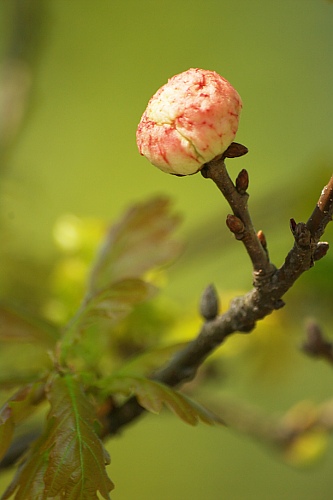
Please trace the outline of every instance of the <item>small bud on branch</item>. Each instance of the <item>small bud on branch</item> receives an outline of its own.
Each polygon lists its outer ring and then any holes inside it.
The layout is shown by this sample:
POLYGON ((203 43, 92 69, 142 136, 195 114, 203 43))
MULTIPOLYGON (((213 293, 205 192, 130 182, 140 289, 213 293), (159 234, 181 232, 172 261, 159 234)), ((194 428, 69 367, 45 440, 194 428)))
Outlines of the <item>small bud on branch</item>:
POLYGON ((231 232, 235 234, 236 237, 239 237, 243 234, 244 230, 244 225, 242 221, 236 216, 231 214, 228 214, 226 220, 227 227, 228 227, 231 232))
POLYGON ((296 231, 297 224, 295 220, 296 219, 291 218, 290 221, 290 227, 291 231, 293 234, 294 235, 295 233, 295 229, 296 231))
POLYGON ((208 320, 206 321, 212 320, 218 315, 219 305, 219 301, 217 293, 215 288, 212 284, 207 286, 202 295, 200 303, 200 312, 204 319, 208 320))
POLYGON ((249 183, 249 176, 247 170, 243 169, 238 175, 236 179, 236 187, 237 191, 241 194, 245 194, 246 190, 247 191, 249 183))
POLYGON ((223 154, 223 158, 234 158, 242 156, 248 153, 248 148, 245 146, 241 144, 234 142, 233 141, 223 154))
POLYGON ((323 258, 327 253, 329 249, 329 244, 326 242, 319 242, 316 247, 313 257, 314 261, 317 261, 323 258))
POLYGON ((257 233, 258 238, 262 246, 266 251, 267 249, 267 243, 266 238, 262 230, 259 230, 257 233))

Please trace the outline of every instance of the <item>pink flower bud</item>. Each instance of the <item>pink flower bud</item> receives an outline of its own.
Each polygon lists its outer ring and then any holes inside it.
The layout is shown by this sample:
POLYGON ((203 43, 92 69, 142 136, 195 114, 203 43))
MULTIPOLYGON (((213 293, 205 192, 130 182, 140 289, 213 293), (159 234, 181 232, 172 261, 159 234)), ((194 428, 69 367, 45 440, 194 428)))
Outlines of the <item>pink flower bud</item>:
POLYGON ((242 102, 240 96, 228 81, 213 71, 198 69, 190 69, 169 79, 168 83, 161 87, 150 100, 138 126, 136 137, 140 154, 146 157, 151 163, 165 172, 180 175, 187 175, 197 173, 203 165, 224 152, 233 141, 237 131, 242 102))

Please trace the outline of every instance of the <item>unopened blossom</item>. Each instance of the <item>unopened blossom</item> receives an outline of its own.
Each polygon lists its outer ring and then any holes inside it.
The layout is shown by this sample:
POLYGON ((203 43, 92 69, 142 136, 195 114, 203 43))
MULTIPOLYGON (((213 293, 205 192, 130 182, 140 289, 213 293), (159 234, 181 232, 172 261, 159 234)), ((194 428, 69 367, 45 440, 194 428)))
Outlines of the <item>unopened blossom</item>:
POLYGON ((144 156, 154 165, 164 172, 181 175, 187 175, 196 173, 208 162, 225 151, 233 141, 237 131, 242 102, 239 95, 229 82, 214 71, 198 69, 190 69, 169 79, 168 83, 161 87, 150 100, 138 126, 136 137, 140 154, 144 156))

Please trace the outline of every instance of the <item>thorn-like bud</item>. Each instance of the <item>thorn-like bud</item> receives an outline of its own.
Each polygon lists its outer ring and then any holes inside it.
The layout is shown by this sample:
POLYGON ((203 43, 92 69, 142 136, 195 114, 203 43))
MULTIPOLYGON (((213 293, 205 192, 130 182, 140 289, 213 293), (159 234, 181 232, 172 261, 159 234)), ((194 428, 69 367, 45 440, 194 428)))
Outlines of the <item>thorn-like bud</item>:
POLYGON ((225 158, 234 158, 242 156, 248 153, 248 148, 245 146, 241 144, 234 142, 233 141, 223 154, 224 159, 225 158))
POLYGON ((318 242, 313 256, 314 261, 317 261, 324 257, 327 253, 329 249, 329 244, 326 242, 318 242))
POLYGON ((211 284, 206 287, 201 297, 200 304, 200 313, 207 321, 212 320, 218 315, 219 305, 219 301, 215 286, 211 284))
POLYGON ((241 194, 243 194, 247 191, 249 183, 249 176, 247 170, 243 169, 238 175, 236 179, 236 187, 237 191, 241 194))
POLYGON ((294 234, 297 226, 297 224, 295 220, 296 219, 291 218, 290 221, 290 228, 292 233, 294 234))
POLYGON ((260 230, 257 232, 257 236, 262 246, 266 251, 267 249, 267 241, 265 236, 262 230, 260 230))
POLYGON ((241 234, 244 230, 244 225, 242 221, 236 216, 232 214, 228 214, 226 220, 226 224, 230 231, 236 235, 236 236, 241 234))

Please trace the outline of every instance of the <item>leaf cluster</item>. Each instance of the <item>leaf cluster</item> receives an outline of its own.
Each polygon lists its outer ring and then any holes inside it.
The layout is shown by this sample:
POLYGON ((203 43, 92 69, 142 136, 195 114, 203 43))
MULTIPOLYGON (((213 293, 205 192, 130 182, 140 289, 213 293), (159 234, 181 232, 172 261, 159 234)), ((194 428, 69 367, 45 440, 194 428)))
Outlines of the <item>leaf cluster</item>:
POLYGON ((14 479, 1 498, 30 499, 65 498, 72 499, 97 499, 99 494, 107 500, 114 486, 106 471, 109 458, 100 438, 103 433, 100 426, 109 401, 135 396, 143 409, 159 414, 164 404, 184 421, 192 425, 200 421, 211 424, 218 420, 215 416, 177 391, 150 377, 154 370, 169 359, 180 346, 159 347, 131 360, 120 368, 101 361, 112 354, 108 351, 109 341, 115 328, 130 315, 137 306, 150 300, 156 292, 155 286, 144 278, 146 273, 157 266, 161 266, 175 259, 180 250, 180 245, 172 236, 180 218, 171 211, 170 202, 164 198, 156 198, 145 203, 135 205, 109 230, 93 265, 81 305, 71 321, 61 329, 32 319, 4 306, 0 310, 0 341, 11 344, 16 343, 23 353, 28 345, 41 346, 45 357, 30 360, 30 366, 17 377, 17 365, 8 376, 0 378, 1 389, 16 387, 16 392, 5 401, 0 412, 0 456, 4 458, 20 423, 30 417, 43 402, 49 406, 43 431, 21 462, 14 479))

